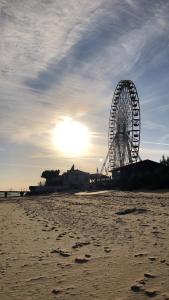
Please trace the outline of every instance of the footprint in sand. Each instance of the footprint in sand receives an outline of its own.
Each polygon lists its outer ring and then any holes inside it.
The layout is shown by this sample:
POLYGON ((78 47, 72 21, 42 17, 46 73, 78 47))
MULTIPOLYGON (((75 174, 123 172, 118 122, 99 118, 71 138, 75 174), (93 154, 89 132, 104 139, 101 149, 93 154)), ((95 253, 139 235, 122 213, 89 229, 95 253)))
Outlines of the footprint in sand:
POLYGON ((88 259, 86 258, 75 258, 75 263, 82 264, 89 262, 88 261, 88 259))
POLYGON ((156 289, 146 289, 145 291, 145 295, 147 295, 149 297, 153 297, 157 296, 158 292, 158 290, 156 289))
POLYGON ((150 273, 144 273, 144 277, 147 278, 156 278, 158 276, 150 273))
POLYGON ((79 242, 75 243, 72 247, 74 249, 80 248, 86 245, 89 245, 91 243, 88 241, 84 242, 79 242))
POLYGON ((60 256, 67 257, 71 256, 71 253, 67 252, 69 251, 66 251, 59 249, 54 249, 53 251, 52 249, 50 253, 54 254, 52 253, 58 253, 60 256))
POLYGON ((56 288, 52 290, 52 293, 56 295, 60 294, 61 292, 61 290, 56 288))
POLYGON ((109 253, 111 252, 111 249, 107 246, 104 247, 104 252, 109 253))
POLYGON ((162 296, 164 300, 169 300, 169 294, 168 293, 164 293, 160 296, 162 296))
POLYGON ((133 292, 139 292, 144 291, 144 285, 140 283, 137 283, 135 284, 130 287, 133 292))
POLYGON ((156 257, 149 257, 148 259, 152 262, 156 260, 156 257))
POLYGON ((157 276, 153 274, 146 272, 148 273, 144 273, 144 279, 137 280, 135 284, 134 284, 129 288, 134 292, 144 292, 146 296, 151 297, 155 297, 158 293, 159 291, 155 288, 148 288, 144 287, 146 286, 146 280, 151 279, 153 279, 157 277, 157 276))

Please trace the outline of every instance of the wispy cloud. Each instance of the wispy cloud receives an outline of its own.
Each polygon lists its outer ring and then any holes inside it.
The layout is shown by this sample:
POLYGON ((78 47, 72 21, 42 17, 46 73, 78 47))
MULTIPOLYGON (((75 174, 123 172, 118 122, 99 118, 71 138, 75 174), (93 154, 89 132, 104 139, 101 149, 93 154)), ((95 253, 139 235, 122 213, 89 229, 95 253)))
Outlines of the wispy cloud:
POLYGON ((163 124, 161 124, 158 122, 147 120, 146 119, 142 125, 142 127, 148 130, 165 130, 167 129, 165 125, 163 124))
POLYGON ((149 144, 156 145, 165 146, 169 146, 169 143, 156 142, 146 141, 142 141, 142 144, 149 144))

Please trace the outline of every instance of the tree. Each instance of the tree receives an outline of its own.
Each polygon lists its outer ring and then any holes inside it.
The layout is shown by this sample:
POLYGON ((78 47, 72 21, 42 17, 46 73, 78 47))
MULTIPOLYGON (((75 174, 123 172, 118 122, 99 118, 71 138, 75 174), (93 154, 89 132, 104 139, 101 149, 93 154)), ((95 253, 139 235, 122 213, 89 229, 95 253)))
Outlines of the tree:
POLYGON ((59 168, 58 170, 47 170, 43 171, 41 177, 47 179, 45 180, 50 180, 51 178, 58 177, 60 173, 60 172, 59 168))
POLYGON ((58 175, 60 174, 60 170, 59 169, 57 170, 47 170, 43 171, 41 177, 46 179, 46 181, 45 185, 48 186, 54 186, 58 185, 57 186, 62 184, 63 179, 62 176, 58 175))
POLYGON ((160 160, 160 164, 164 166, 169 167, 169 156, 166 157, 166 159, 164 155, 162 155, 162 158, 160 160))

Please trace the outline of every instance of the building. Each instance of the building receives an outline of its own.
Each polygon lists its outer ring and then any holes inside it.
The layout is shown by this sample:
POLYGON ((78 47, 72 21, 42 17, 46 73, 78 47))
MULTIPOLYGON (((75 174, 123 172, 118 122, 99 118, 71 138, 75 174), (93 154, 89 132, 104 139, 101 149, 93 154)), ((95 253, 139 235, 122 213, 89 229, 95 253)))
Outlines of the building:
POLYGON ((90 179, 90 173, 85 172, 77 169, 75 169, 74 164, 71 169, 64 173, 63 172, 62 178, 63 176, 63 185, 65 189, 85 189, 89 187, 90 179))
POLYGON ((110 176, 104 175, 100 173, 92 173, 94 174, 90 174, 90 188, 96 190, 103 190, 112 189, 112 181, 110 176))
POLYGON ((64 172, 61 176, 59 170, 47 170, 42 173, 41 177, 46 179, 45 184, 42 185, 32 186, 29 187, 30 191, 30 194, 39 194, 57 192, 64 192, 76 189, 77 190, 83 190, 88 188, 90 183, 90 173, 85 172, 77 169, 75 169, 74 164, 69 171, 68 169, 65 173, 64 172))
POLYGON ((104 175, 100 173, 93 173, 91 174, 90 175, 90 182, 93 183, 105 181, 109 181, 110 179, 110 177, 106 175, 104 175))
POLYGON ((140 161, 139 162, 120 167, 113 170, 112 171, 112 179, 113 185, 122 188, 130 188, 128 189, 136 188, 140 188, 144 187, 151 186, 154 172, 161 166, 160 163, 147 159, 146 160, 140 161))
POLYGON ((140 161, 136 163, 131 164, 117 168, 113 170, 112 171, 112 179, 116 179, 118 178, 125 179, 129 176, 133 174, 137 174, 141 172, 152 171, 153 171, 159 167, 160 165, 160 163, 147 159, 146 160, 140 161))

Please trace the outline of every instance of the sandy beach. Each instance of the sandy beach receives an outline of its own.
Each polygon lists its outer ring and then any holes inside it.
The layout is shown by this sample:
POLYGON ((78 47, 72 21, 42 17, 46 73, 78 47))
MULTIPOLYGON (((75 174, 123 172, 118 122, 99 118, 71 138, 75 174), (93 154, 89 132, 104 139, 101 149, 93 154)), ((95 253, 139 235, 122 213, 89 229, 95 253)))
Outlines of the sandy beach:
POLYGON ((169 192, 161 193, 104 192, 89 194, 54 194, 46 196, 5 199, 1 198, 0 205, 0 228, 1 232, 0 249, 0 300, 28 300, 37 299, 41 300, 52 299, 68 300, 73 299, 78 300, 91 299, 110 300, 114 299, 123 300, 128 299, 132 300, 153 298, 169 300, 169 192))

